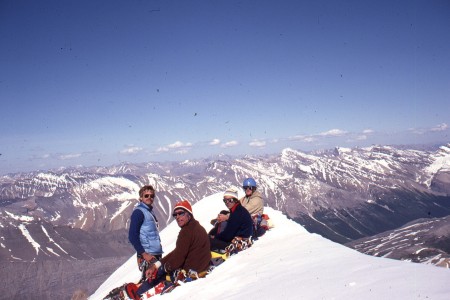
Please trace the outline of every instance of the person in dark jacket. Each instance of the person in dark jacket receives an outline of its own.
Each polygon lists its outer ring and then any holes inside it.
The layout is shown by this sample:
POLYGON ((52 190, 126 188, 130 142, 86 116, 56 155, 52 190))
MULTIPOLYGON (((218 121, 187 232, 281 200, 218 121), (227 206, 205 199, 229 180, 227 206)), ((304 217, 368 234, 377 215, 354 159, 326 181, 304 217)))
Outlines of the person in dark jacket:
POLYGON ((213 227, 208 233, 211 238, 213 238, 218 234, 225 230, 227 224, 228 218, 230 212, 227 210, 221 210, 216 219, 211 220, 211 225, 215 226, 213 227))
POLYGON ((140 203, 135 207, 131 216, 130 223, 129 233, 128 237, 130 242, 133 246, 137 254, 138 262, 139 266, 143 260, 150 262, 156 258, 156 259, 160 258, 163 252, 158 227, 158 221, 153 211, 153 205, 155 197, 155 191, 152 185, 144 185, 139 191, 139 197, 140 203))
POLYGON ((224 204, 226 205, 230 212, 225 230, 214 236, 214 238, 210 238, 211 250, 215 251, 220 250, 224 250, 232 241, 235 238, 249 239, 253 233, 253 221, 249 213, 241 204, 238 199, 238 193, 236 188, 233 187, 226 190, 223 197, 224 204))
POLYGON ((192 208, 190 204, 187 200, 183 200, 175 205, 173 212, 173 216, 176 220, 178 225, 181 229, 178 235, 175 249, 158 261, 151 265, 146 272, 147 280, 140 286, 136 292, 138 298, 146 291, 160 283, 164 279, 166 275, 180 269, 187 271, 193 271, 199 273, 206 271, 209 267, 211 257, 209 237, 206 231, 194 217, 192 212, 192 208))

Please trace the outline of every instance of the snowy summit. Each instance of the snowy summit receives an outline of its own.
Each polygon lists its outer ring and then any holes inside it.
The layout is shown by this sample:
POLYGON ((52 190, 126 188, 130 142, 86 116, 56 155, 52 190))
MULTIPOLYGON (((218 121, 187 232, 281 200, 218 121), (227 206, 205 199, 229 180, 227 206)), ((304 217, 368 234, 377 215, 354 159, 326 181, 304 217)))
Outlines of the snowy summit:
MULTIPOLYGON (((449 299, 450 291, 450 270, 433 266, 369 256, 328 240, 316 234, 309 233, 300 225, 288 219, 279 211, 266 207, 265 211, 273 221, 274 227, 248 249, 232 256, 205 278, 184 284, 168 294, 153 296, 164 300, 177 299, 364 299, 449 299)), ((99 300, 106 296, 110 290, 127 282, 137 282, 140 276, 134 255, 110 276, 89 299, 99 300)), ((210 221, 223 208, 222 193, 217 193, 200 201, 193 206, 194 217, 208 230, 211 228, 210 221)), ((174 248, 179 229, 175 221, 161 232, 163 247, 166 254, 174 248)))

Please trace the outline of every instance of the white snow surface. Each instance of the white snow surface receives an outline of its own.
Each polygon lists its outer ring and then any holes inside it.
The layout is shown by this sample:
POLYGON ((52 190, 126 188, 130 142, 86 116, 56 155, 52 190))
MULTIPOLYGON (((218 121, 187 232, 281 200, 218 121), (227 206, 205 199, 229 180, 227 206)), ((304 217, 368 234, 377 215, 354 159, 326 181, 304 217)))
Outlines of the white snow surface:
MULTIPOLYGON (((273 221, 274 227, 261 238, 250 248, 231 257, 206 277, 178 287, 169 294, 153 296, 157 299, 161 297, 166 300, 175 299, 347 299, 450 299, 450 273, 448 269, 427 265, 370 256, 363 254, 339 244, 330 241, 316 234, 309 233, 300 225, 290 220, 278 211, 265 206, 265 211, 273 221)), ((126 282, 137 282, 140 274, 137 268, 135 254, 130 259, 112 274, 89 299, 93 300, 102 299, 114 288, 126 282)), ((212 226, 208 223, 220 210, 225 208, 222 201, 222 192, 201 200, 193 206, 194 217, 209 231, 212 226)), ((161 232, 163 248, 167 255, 174 247, 179 229, 175 221, 161 232)))
POLYGON ((435 156, 435 159, 433 163, 425 169, 428 173, 433 174, 434 174, 441 170, 450 170, 450 148, 445 146, 441 146, 440 148, 440 152, 435 156))

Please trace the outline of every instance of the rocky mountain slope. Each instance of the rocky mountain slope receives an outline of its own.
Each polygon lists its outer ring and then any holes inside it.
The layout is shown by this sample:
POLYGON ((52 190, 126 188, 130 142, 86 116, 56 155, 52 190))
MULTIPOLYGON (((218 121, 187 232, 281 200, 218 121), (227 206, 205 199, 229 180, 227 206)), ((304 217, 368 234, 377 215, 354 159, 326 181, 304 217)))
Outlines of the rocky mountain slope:
POLYGON ((450 216, 440 218, 436 218, 420 219, 409 223, 397 229, 378 234, 374 236, 356 240, 346 244, 346 245, 363 253, 375 256, 415 262, 420 263, 426 263, 448 268, 450 268, 450 216))

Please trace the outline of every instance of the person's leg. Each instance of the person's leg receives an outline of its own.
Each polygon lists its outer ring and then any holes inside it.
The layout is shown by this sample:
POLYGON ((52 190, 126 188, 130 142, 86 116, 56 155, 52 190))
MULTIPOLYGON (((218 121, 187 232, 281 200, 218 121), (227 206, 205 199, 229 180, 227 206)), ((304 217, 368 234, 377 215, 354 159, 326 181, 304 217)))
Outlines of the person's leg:
POLYGON ((140 296, 147 291, 152 288, 159 284, 160 282, 164 280, 166 273, 164 270, 163 266, 160 266, 157 271, 156 275, 154 279, 148 279, 144 281, 143 282, 136 292, 136 294, 140 295, 140 296))
POLYGON ((149 281, 148 280, 144 280, 146 281, 143 281, 141 285, 139 287, 136 292, 136 294, 140 296, 147 291, 152 287, 149 281))
POLYGON ((225 250, 225 249, 230 243, 214 238, 210 238, 210 250, 213 251, 221 250, 225 250))

